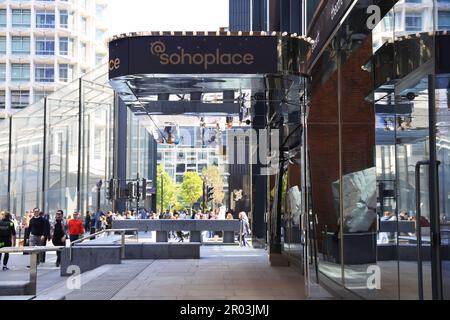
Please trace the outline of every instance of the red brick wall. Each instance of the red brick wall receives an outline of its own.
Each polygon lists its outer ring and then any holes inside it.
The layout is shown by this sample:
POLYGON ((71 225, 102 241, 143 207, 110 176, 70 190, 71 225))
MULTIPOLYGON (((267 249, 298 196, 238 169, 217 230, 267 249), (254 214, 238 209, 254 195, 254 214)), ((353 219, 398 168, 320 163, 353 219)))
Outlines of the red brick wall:
MULTIPOLYGON (((337 231, 338 227, 337 221, 338 217, 333 199, 332 188, 332 183, 339 179, 339 154, 338 91, 338 74, 336 70, 327 81, 315 90, 311 98, 311 109, 308 121, 308 130, 312 191, 313 210, 318 217, 318 225, 317 234, 320 247, 323 230, 326 224, 328 231, 337 231)), ((343 175, 369 168, 374 166, 375 130, 374 109, 372 103, 368 103, 364 99, 373 89, 372 75, 360 68, 370 59, 372 52, 372 40, 370 36, 348 59, 342 66, 341 95, 342 99, 341 108, 342 145, 343 159, 343 175)))

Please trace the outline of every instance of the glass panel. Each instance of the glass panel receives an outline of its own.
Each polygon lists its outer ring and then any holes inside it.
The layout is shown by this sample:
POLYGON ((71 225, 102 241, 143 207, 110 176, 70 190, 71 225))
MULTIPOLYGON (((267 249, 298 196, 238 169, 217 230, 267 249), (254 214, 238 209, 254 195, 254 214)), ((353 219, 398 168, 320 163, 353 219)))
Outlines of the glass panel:
POLYGON ((436 90, 437 131, 437 152, 438 159, 441 163, 439 173, 440 197, 440 210, 441 214, 440 219, 440 226, 442 243, 441 247, 442 267, 443 288, 444 300, 450 300, 450 75, 440 75, 437 80, 438 86, 436 90))

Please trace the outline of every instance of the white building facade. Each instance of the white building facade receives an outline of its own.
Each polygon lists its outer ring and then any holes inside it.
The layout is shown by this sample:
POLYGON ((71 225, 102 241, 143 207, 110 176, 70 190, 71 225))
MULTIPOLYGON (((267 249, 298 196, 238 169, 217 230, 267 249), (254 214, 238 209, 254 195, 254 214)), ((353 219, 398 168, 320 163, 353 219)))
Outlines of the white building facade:
POLYGON ((108 0, 0 0, 0 118, 4 118, 13 113, 39 100, 89 71, 97 65, 107 61, 107 26, 104 18, 106 13, 108 0))

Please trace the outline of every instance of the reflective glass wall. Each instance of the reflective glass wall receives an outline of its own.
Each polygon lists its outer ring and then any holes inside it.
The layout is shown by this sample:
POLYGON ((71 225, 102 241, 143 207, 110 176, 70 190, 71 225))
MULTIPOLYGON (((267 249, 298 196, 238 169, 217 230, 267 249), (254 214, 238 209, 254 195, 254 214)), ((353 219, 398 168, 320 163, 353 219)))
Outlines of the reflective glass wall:
POLYGON ((319 227, 315 237, 319 250, 320 279, 330 281, 346 292, 368 299, 416 299, 449 298, 449 200, 448 122, 450 117, 449 104, 449 66, 447 57, 450 47, 446 18, 450 11, 447 1, 422 0, 418 1, 393 1, 383 9, 382 19, 375 29, 368 28, 366 10, 370 1, 358 3, 334 37, 312 72, 311 111, 308 128, 311 164, 313 211, 317 218, 319 227), (431 165, 433 159, 438 160, 437 174, 431 165), (318 120, 326 121, 327 127, 318 120), (320 168, 326 164, 327 170, 320 168))
MULTIPOLYGON (((114 101, 113 92, 108 83, 106 66, 103 66, 16 114, 11 119, 3 120, 0 124, 0 177, 0 205, 2 210, 9 210, 17 217, 23 216, 25 212, 37 207, 52 216, 59 208, 70 214, 77 209, 83 213, 96 210, 98 197, 96 183, 101 180, 105 187, 105 181, 112 176, 113 151, 113 115, 114 101)), ((102 188, 100 203, 103 210, 111 206, 105 198, 105 193, 102 188)))

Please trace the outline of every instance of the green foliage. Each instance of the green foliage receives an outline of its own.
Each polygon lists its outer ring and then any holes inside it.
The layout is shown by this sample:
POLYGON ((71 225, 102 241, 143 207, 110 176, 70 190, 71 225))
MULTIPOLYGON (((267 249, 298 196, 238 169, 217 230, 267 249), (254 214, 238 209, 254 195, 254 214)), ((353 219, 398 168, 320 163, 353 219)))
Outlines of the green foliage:
POLYGON ((171 178, 167 172, 163 171, 163 167, 159 164, 157 167, 157 183, 156 190, 157 208, 158 212, 161 211, 161 177, 163 182, 163 210, 169 209, 173 205, 176 203, 176 186, 171 178))
POLYGON ((184 175, 183 181, 179 188, 179 195, 185 205, 191 208, 199 199, 203 193, 203 181, 197 172, 186 172, 184 175))

